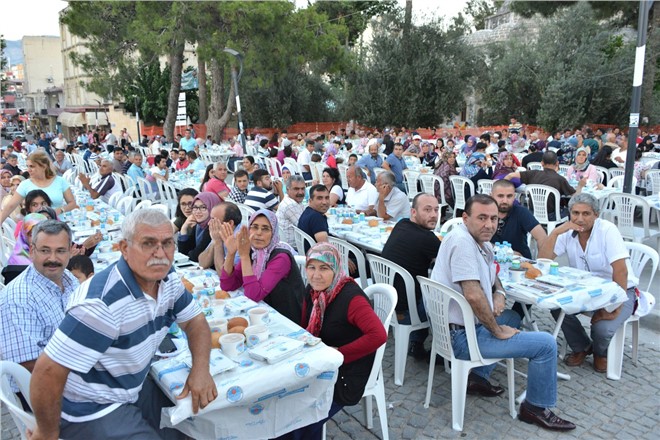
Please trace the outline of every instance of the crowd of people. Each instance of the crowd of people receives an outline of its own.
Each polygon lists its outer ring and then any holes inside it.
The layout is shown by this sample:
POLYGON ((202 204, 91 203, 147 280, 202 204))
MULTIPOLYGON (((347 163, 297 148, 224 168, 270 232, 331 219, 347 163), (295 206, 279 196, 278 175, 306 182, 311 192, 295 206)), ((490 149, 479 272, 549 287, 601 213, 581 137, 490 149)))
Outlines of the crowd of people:
MULTIPOLYGON (((484 358, 529 358, 526 399, 520 405, 519 419, 552 430, 572 430, 576 426, 551 412, 557 405, 557 345, 550 333, 519 331, 524 312, 520 303, 507 310, 506 292, 499 280, 491 243, 508 241, 517 255, 531 259, 528 234, 537 242, 539 257, 552 258, 566 253, 570 265, 613 281, 627 292, 628 300, 613 311, 598 310, 593 314, 590 337, 575 316, 567 316, 561 327, 572 350, 565 363, 576 368, 592 355, 594 371, 607 371, 607 347, 615 332, 634 311, 636 283, 621 234, 612 223, 599 217, 600 204, 582 188, 604 184, 595 167, 620 167, 626 160, 627 137, 617 130, 599 131, 585 127, 553 133, 546 141, 537 133, 527 134, 514 118, 507 130, 475 136, 432 135, 431 140, 407 129, 368 133, 299 134, 291 141, 285 131, 270 138, 254 133, 254 155, 246 155, 239 142, 232 142, 232 159, 205 165, 199 151, 214 142, 195 137, 192 126, 170 144, 160 135, 142 143, 149 155, 134 146, 125 129, 118 138, 109 132, 78 132, 73 148, 61 134, 48 143, 44 135, 26 157, 24 170, 14 171, 16 153, 2 154, 6 164, 0 173, 0 221, 14 220, 16 244, 2 273, 7 285, 0 293, 1 357, 20 364, 31 372, 31 409, 20 392, 24 406, 34 412, 38 424, 30 438, 180 438, 179 431, 160 428, 160 408, 173 405, 146 374, 157 347, 174 321, 186 333, 194 363, 179 399, 191 395, 194 413, 218 397, 209 369, 210 331, 204 314, 172 266, 176 249, 204 268, 216 269, 224 291, 242 290, 247 298, 264 302, 344 355, 328 418, 287 434, 283 438, 320 439, 323 423, 343 407, 360 402, 378 348, 384 344, 388 335, 360 286, 354 280, 356 266, 329 243, 328 210, 338 206, 395 223, 381 255, 407 270, 415 280, 415 302, 410 304, 403 279, 394 279, 398 297, 395 320, 409 325, 412 311, 422 321, 428 320, 417 276, 428 276, 464 295, 477 320, 465 323, 455 304, 450 305, 449 321, 455 358, 470 359, 465 326, 476 326, 478 345, 484 358), (172 219, 156 209, 142 209, 129 213, 121 225, 120 260, 97 272, 89 258, 102 238, 97 234, 76 245, 69 225, 57 219, 78 207, 65 173, 76 172, 81 190, 108 203, 112 195, 123 190, 120 175, 126 175, 133 186, 144 179, 153 186, 177 172, 198 172, 200 187, 180 189, 172 219), (548 234, 529 209, 518 202, 517 190, 528 183, 552 186, 569 200, 565 209, 570 219, 548 234), (457 199, 448 178, 492 179, 492 193, 471 195, 459 215, 462 221, 441 240, 433 232, 445 214, 439 209, 442 200, 452 207, 457 199), (444 181, 444 193, 408 195, 404 172, 411 166, 423 167, 444 181), (98 175, 88 176, 66 157, 76 153, 98 165, 98 175), (296 246, 296 228, 308 234, 317 244, 296 246), (305 255, 304 279, 294 256, 305 255), (540 162, 541 170, 520 170, 531 162, 540 162), (316 180, 313 169, 320 161, 324 169, 316 180), (243 204, 253 210, 248 219, 239 209, 243 204), (569 165, 565 177, 558 172, 560 164, 569 165), (282 167, 269 167, 267 159, 278 161, 282 167)), ((490 381, 492 366, 475 369, 469 376, 467 392, 490 398, 504 391, 490 381)), ((429 363, 430 353, 425 347, 428 330, 411 333, 408 355, 429 363)), ((639 142, 640 152, 655 149, 652 138, 644 133, 639 142)), ((641 181, 649 167, 637 159, 634 171, 641 181)))

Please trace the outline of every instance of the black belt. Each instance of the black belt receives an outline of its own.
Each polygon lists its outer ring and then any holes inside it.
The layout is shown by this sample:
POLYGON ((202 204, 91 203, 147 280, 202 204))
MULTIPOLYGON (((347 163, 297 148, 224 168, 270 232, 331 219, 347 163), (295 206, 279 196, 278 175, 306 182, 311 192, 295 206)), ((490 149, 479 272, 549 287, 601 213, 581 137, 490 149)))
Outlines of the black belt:
POLYGON ((464 330, 465 328, 465 326, 457 324, 451 324, 450 322, 449 327, 449 329, 452 330, 464 330))

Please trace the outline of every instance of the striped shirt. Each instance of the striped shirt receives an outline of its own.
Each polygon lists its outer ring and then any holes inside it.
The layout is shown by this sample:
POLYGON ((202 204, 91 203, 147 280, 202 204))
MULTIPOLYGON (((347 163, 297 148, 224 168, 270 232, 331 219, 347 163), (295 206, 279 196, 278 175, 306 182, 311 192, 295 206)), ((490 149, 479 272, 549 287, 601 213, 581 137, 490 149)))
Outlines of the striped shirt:
POLYGON ((62 418, 71 422, 85 422, 103 417, 121 405, 135 402, 149 369, 152 358, 172 323, 188 321, 202 312, 173 269, 160 284, 156 301, 142 291, 123 256, 119 261, 96 275, 80 287, 72 297, 66 312, 66 316, 44 351, 56 362, 71 370, 64 389, 62 404, 62 418))
POLYGON ((77 279, 66 269, 62 275, 63 291, 55 283, 38 272, 31 264, 0 292, 0 352, 4 360, 20 363, 36 360, 64 318, 66 307, 70 297, 79 284, 77 279))
POLYGON ((254 186, 248 193, 245 199, 245 205, 249 206, 255 210, 264 209, 275 210, 279 202, 278 198, 271 192, 261 187, 254 186))

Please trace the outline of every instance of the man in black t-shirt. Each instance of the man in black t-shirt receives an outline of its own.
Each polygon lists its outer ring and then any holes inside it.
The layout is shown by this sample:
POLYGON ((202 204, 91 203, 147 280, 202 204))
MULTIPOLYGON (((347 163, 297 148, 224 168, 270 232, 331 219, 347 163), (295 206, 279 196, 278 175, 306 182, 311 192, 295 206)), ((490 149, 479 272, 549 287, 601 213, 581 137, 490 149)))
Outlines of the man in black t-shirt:
MULTIPOLYGON (((421 321, 427 320, 419 284, 415 276, 419 275, 428 277, 431 264, 435 259, 440 245, 439 240, 433 231, 438 221, 439 204, 434 196, 424 193, 419 193, 413 200, 410 219, 401 219, 393 229, 382 251, 381 256, 405 268, 413 277, 415 284, 416 307, 421 321)), ((401 324, 410 324, 409 304, 403 280, 397 276, 394 283, 398 296, 398 301, 396 306, 397 318, 401 324)), ((408 354, 417 359, 428 361, 429 353, 424 348, 424 342, 429 333, 427 329, 411 332, 408 354)))
MULTIPOLYGON (((298 223, 298 227, 312 237, 317 242, 327 242, 329 229, 326 216, 325 215, 328 210, 330 205, 329 196, 329 192, 324 185, 319 184, 310 187, 309 206, 303 212, 300 217, 298 223)), ((306 254, 309 247, 306 242, 304 252, 306 254)))
POLYGON ((528 234, 531 233, 533 238, 536 240, 539 248, 547 237, 546 232, 529 210, 519 205, 514 204, 516 194, 514 184, 506 180, 498 180, 494 182, 491 192, 491 196, 497 201, 498 209, 498 227, 496 232, 491 239, 491 243, 508 241, 511 245, 514 252, 526 258, 531 259, 532 257, 530 249, 528 245, 528 234))

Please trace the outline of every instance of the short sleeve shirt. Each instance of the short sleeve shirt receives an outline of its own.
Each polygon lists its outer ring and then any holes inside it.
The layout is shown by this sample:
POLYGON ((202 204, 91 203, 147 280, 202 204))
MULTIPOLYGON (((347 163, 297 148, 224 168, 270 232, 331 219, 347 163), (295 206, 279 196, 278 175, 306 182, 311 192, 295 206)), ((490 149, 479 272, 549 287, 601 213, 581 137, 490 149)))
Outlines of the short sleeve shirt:
MULTIPOLYGON (((324 215, 308 206, 302 213, 298 222, 298 228, 305 232, 313 238, 315 238, 315 234, 321 232, 328 232, 329 230, 327 219, 324 215)), ((305 247, 305 254, 309 248, 306 242, 305 247)))
POLYGON ((263 188, 259 187, 255 187, 249 191, 245 199, 244 204, 256 210, 263 209, 275 210, 279 202, 277 197, 271 192, 263 188))
POLYGON ((378 202, 378 193, 375 187, 369 182, 365 182, 363 185, 358 191, 353 188, 349 188, 346 198, 346 203, 353 208, 359 210, 364 210, 371 206, 375 206, 378 202))
POLYGON ((19 184, 17 191, 24 199, 30 191, 39 189, 44 191, 51 199, 53 209, 59 208, 63 206, 65 202, 64 197, 64 192, 70 188, 69 184, 62 176, 56 176, 49 186, 44 188, 36 186, 30 179, 24 181, 19 184))
MULTIPOLYGON (((464 224, 460 224, 452 229, 444 238, 440 247, 431 276, 432 279, 448 286, 460 293, 462 292, 461 281, 478 281, 485 295, 491 310, 493 309, 492 291, 496 277, 496 267, 494 263, 494 254, 490 242, 484 243, 480 246, 470 234, 464 224)), ((454 324, 465 325, 458 305, 453 300, 449 306, 449 321, 454 324)), ((475 315, 475 323, 478 321, 475 315)))
POLYGON ((393 187, 391 192, 385 197, 384 201, 387 213, 391 217, 396 220, 403 218, 410 218, 410 209, 411 207, 407 195, 402 192, 399 188, 393 187))
POLYGON ((382 167, 383 161, 382 157, 378 154, 374 159, 370 154, 366 154, 358 160, 357 165, 361 167, 365 167, 369 170, 371 183, 374 184, 376 179, 375 173, 373 171, 375 167, 382 167))
POLYGON ((532 258, 527 239, 527 234, 531 232, 539 223, 529 210, 518 205, 513 205, 507 217, 499 220, 498 228, 495 234, 491 240, 492 243, 508 241, 511 245, 513 250, 519 253, 524 257, 530 259, 532 258))
POLYGON ((611 265, 614 261, 625 259, 628 272, 627 288, 631 288, 637 285, 639 281, 635 275, 630 264, 629 254, 622 237, 616 226, 608 221, 597 217, 585 249, 582 249, 577 236, 573 237, 573 231, 568 231, 558 237, 555 245, 554 252, 557 256, 567 254, 569 266, 590 272, 594 275, 611 281, 613 272, 611 265))
POLYGON ((403 183, 403 170, 408 168, 403 157, 398 159, 392 152, 387 158, 387 162, 390 166, 392 173, 394 173, 396 183, 403 183))

